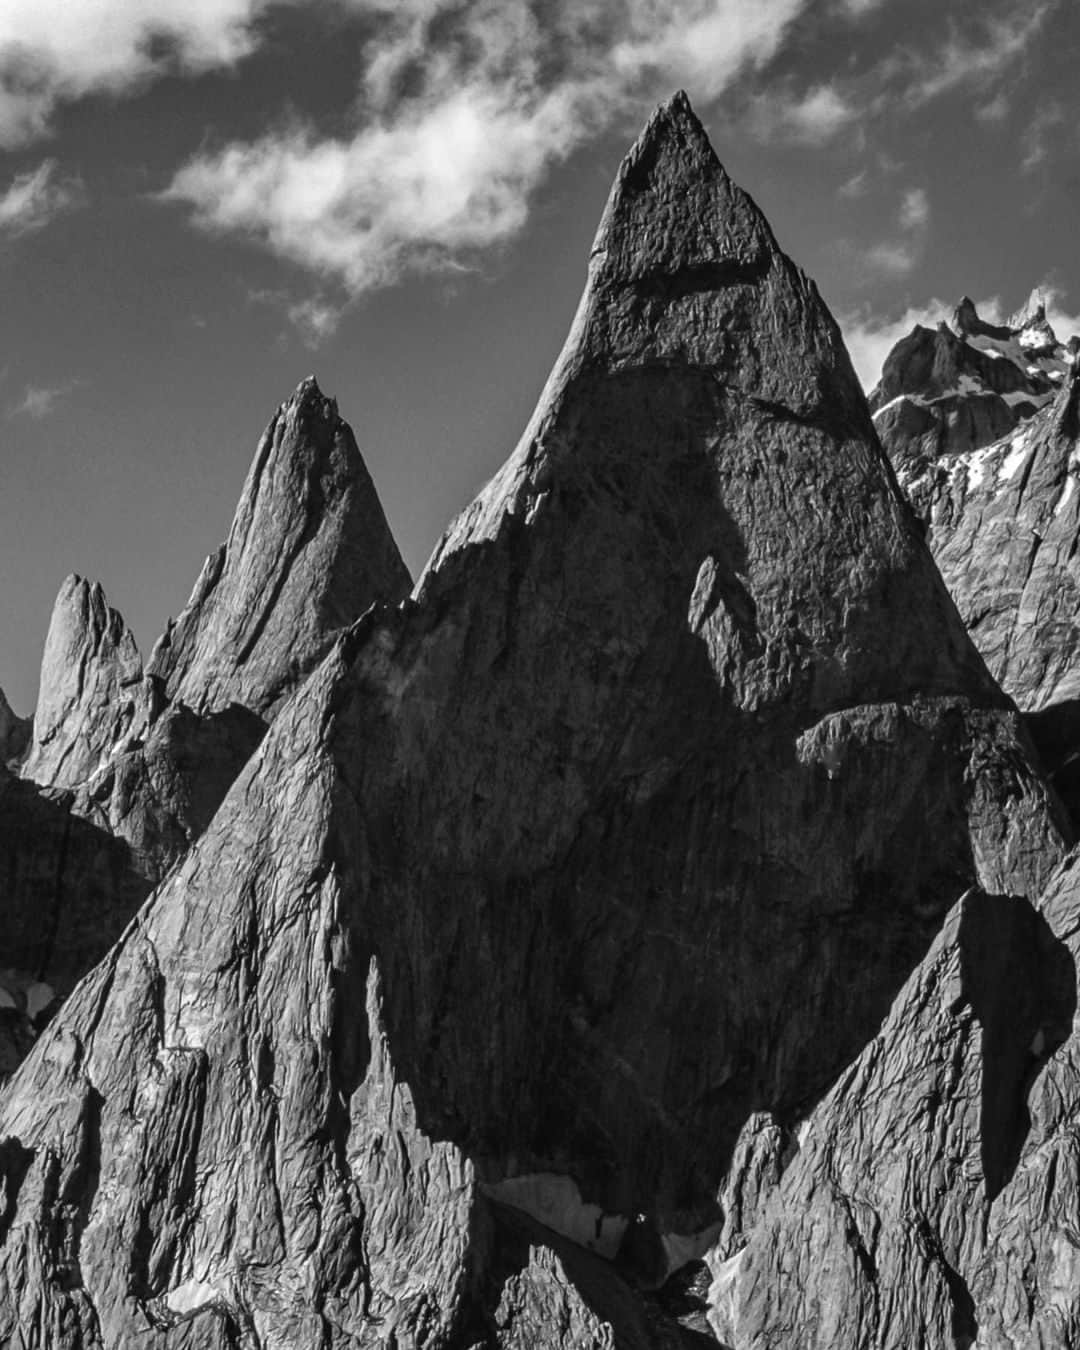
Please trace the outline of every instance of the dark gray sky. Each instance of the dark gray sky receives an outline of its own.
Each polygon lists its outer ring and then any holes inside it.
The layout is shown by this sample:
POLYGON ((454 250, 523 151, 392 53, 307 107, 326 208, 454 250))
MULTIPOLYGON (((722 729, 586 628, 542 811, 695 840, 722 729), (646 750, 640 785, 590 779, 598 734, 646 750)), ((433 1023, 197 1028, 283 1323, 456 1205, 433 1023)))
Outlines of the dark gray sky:
POLYGON ((415 575, 446 523, 511 451, 561 343, 582 286, 589 244, 618 161, 655 102, 684 86, 732 175, 760 202, 786 250, 819 282, 869 383, 895 337, 969 293, 1007 313, 1043 284, 1063 338, 1080 327, 1080 272, 1074 241, 1080 185, 1076 83, 1080 6, 1057 0, 496 0, 2 0, 0 21, 0 683, 19 712, 32 711, 42 644, 55 591, 70 570, 100 580, 145 649, 184 603, 205 555, 223 538, 260 430, 303 376, 313 371, 353 425, 406 559, 415 575))

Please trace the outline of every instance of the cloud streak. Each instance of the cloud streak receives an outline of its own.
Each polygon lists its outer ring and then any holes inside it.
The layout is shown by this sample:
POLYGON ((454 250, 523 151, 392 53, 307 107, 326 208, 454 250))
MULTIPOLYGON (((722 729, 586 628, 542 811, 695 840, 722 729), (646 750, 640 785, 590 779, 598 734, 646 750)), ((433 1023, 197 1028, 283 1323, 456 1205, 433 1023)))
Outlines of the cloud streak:
POLYGON ((152 5, 135 0, 6 0, 0 7, 0 148, 17 147, 46 133, 56 105, 98 92, 123 93, 142 86, 150 79, 168 70, 196 71, 234 64, 252 50, 257 40, 254 25, 269 0, 155 0, 152 5))
POLYGON ((0 197, 0 238, 14 238, 40 230, 57 216, 83 205, 86 199, 85 189, 80 178, 61 176, 56 160, 46 158, 37 168, 16 176, 0 197))
POLYGON ((9 417, 25 416, 36 421, 43 420, 51 415, 60 403, 84 382, 76 378, 56 385, 27 385, 20 401, 10 408, 9 417))

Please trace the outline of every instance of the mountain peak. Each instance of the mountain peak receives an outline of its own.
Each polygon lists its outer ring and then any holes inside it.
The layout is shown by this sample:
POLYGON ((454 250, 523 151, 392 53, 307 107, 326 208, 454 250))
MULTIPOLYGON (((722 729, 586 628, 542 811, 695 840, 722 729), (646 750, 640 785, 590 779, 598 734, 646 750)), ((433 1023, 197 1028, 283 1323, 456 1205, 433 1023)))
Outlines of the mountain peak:
POLYGON ((34 737, 25 773, 37 782, 60 786, 69 785, 89 778, 135 714, 131 691, 141 678, 143 665, 134 639, 119 613, 108 605, 102 586, 73 573, 63 581, 55 602, 42 660, 39 697, 34 722, 34 737))
POLYGON ((751 278, 778 249, 772 234, 754 203, 727 175, 685 93, 680 92, 656 108, 638 138, 622 161, 594 242, 592 254, 595 279, 612 283, 645 283, 688 269, 717 269, 711 277, 703 271, 696 281, 714 286, 751 278))
POLYGON ((291 409, 300 412, 313 412, 324 420, 332 424, 340 421, 337 400, 324 394, 319 385, 315 376, 311 373, 299 383, 293 395, 282 407, 287 411, 291 409))
POLYGON ((226 543, 208 558, 185 610, 157 644, 148 671, 165 680, 167 695, 202 713, 219 710, 236 701, 260 716, 268 715, 324 655, 335 633, 353 623, 376 599, 398 600, 408 593, 410 581, 350 426, 339 417, 336 401, 324 395, 313 375, 306 377, 273 417, 258 445, 226 543))

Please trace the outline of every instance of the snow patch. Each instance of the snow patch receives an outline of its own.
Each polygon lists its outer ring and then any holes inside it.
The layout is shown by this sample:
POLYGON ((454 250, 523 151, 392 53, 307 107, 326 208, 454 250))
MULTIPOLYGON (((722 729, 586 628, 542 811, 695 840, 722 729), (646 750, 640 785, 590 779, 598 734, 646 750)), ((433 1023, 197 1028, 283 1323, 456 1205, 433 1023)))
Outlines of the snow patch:
POLYGON ((918 406, 923 407, 927 406, 927 401, 923 396, 909 393, 904 393, 895 397, 876 411, 873 415, 875 420, 889 409, 905 401, 910 402, 918 406))
POLYGON ((1065 510, 1074 494, 1075 488, 1075 479, 1070 475, 1066 480, 1066 484, 1060 497, 1054 508, 1054 515, 1058 516, 1065 510))
POLYGON ((995 447, 989 446, 958 457, 952 471, 952 480, 955 484, 962 469, 966 475, 965 487, 967 492, 971 493, 976 491, 981 487, 986 476, 987 462, 995 447))
POLYGON ((172 1313, 183 1315, 190 1315, 206 1307, 218 1305, 222 1301, 220 1293, 214 1285, 205 1280, 189 1279, 175 1289, 168 1292, 165 1296, 165 1304, 172 1313))
POLYGON ((1010 449, 999 469, 997 476, 999 483, 1011 481, 1024 463, 1029 453, 1028 437, 1024 435, 1020 435, 1013 441, 1010 449))

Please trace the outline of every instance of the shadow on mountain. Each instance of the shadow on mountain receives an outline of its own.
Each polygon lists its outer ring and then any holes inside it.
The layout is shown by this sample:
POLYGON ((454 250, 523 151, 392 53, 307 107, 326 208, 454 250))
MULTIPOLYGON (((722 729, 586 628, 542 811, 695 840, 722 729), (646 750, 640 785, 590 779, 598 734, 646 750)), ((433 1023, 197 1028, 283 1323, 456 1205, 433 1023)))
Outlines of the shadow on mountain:
POLYGON ((979 1022, 982 1034, 980 1144, 986 1199, 993 1201, 1015 1172, 1031 1124, 1027 1103, 1034 1081, 1052 1055, 1070 1035, 1077 1002, 1075 963, 1066 944, 1057 939, 1043 917, 1023 898, 977 894, 964 901, 959 933, 963 993, 979 1022))
POLYGON ((1046 773, 1065 805, 1074 828, 1080 832, 1080 699, 1072 699, 1056 703, 1041 710, 1023 714, 1023 719, 1038 752, 1046 773))
POLYGON ((39 789, 34 783, 0 775, 0 879, 4 892, 4 921, 0 944, 0 969, 10 968, 50 985, 61 995, 107 953, 151 889, 150 881, 140 873, 129 845, 68 810, 69 794, 39 789))

